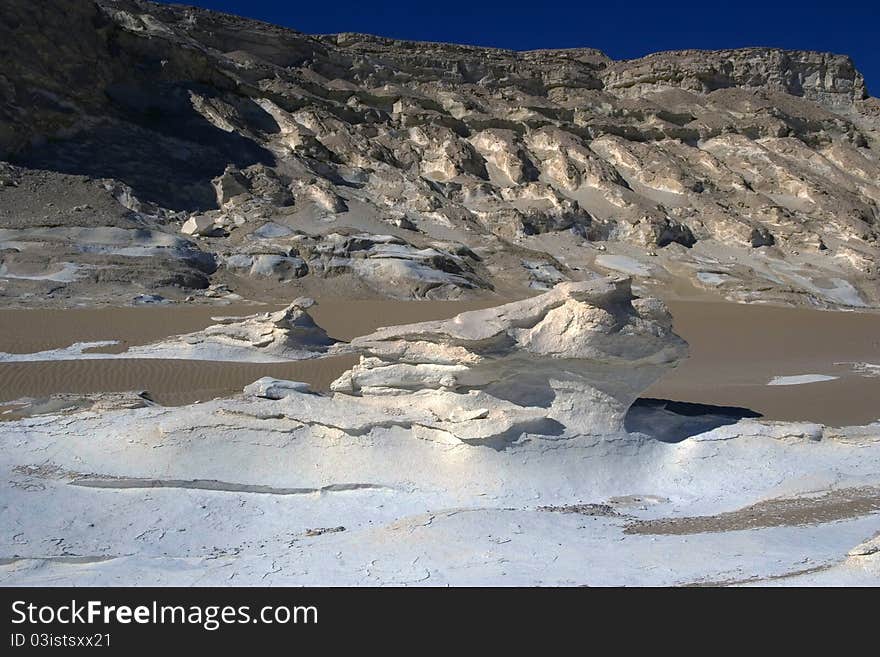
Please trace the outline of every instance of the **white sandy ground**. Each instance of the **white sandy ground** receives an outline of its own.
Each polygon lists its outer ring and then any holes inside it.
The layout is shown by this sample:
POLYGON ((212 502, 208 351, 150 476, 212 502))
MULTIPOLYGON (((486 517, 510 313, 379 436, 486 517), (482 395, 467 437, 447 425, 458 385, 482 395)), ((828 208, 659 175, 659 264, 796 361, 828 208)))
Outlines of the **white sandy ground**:
POLYGON ((781 376, 777 376, 772 378, 767 385, 772 386, 780 386, 799 385, 829 381, 840 378, 836 376, 817 374, 803 374, 805 375, 781 376))
POLYGON ((81 360, 146 359, 195 360, 229 362, 273 363, 297 360, 297 354, 304 358, 312 358, 316 356, 315 352, 289 353, 284 356, 264 353, 257 349, 221 344, 188 344, 170 341, 132 347, 121 353, 105 353, 85 350, 102 348, 118 344, 118 340, 102 340, 104 341, 77 342, 67 347, 29 353, 16 353, 0 352, 0 363, 81 360))
POLYGON ((880 584, 880 562, 875 555, 847 559, 847 551, 880 531, 878 513, 821 524, 683 535, 624 534, 624 527, 634 520, 714 514, 738 509, 761 500, 844 488, 880 486, 880 425, 840 432, 824 431, 820 425, 742 421, 671 445, 637 434, 569 439, 527 436, 503 450, 420 439, 409 429, 390 426, 360 436, 296 425, 277 413, 299 405, 297 395, 282 401, 220 400, 190 407, 142 409, 32 418, 0 424, 2 520, 0 582, 7 585, 98 584, 220 585, 224 584, 559 585, 734 583, 774 579, 772 583, 880 584), (625 517, 595 517, 538 510, 539 506, 609 502, 625 517), (309 529, 346 529, 308 537, 309 529), (818 571, 813 581, 793 576, 818 571), (640 501, 618 502, 620 496, 636 496, 640 501))

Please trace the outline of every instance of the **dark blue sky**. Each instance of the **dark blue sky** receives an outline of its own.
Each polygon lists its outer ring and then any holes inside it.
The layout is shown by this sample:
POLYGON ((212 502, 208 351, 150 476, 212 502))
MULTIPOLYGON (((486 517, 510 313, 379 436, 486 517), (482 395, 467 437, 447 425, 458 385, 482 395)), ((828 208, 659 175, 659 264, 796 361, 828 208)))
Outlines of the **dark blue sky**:
POLYGON ((740 0, 736 1, 690 0, 675 2, 634 0, 593 2, 563 2, 556 0, 465 2, 458 0, 361 1, 337 0, 295 2, 282 0, 191 0, 186 3, 264 20, 310 33, 353 31, 405 39, 440 41, 499 47, 521 50, 556 47, 596 47, 616 59, 630 58, 661 50, 689 48, 711 49, 751 46, 762 46, 829 51, 850 55, 866 78, 870 89, 876 92, 880 85, 880 0, 772 1, 740 0))

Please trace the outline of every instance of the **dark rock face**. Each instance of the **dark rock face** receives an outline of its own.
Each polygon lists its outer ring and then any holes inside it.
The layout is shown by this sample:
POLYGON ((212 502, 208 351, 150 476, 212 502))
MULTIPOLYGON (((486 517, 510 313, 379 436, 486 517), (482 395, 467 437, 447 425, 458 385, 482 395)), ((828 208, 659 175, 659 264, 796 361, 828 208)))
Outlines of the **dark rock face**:
POLYGON ((773 246, 775 243, 775 239, 772 234, 766 228, 754 228, 750 237, 752 247, 773 246))
MULTIPOLYGON (((196 96, 208 103, 223 96, 230 85, 205 57, 162 39, 145 39, 125 30, 97 5, 87 2, 12 3, 0 32, 8 50, 2 54, 12 65, 3 99, 0 152, 9 153, 11 161, 30 167, 119 180, 132 187, 140 199, 175 209, 192 210, 215 207, 211 179, 221 173, 229 162, 241 167, 257 163, 274 164, 273 156, 249 136, 222 130, 201 115, 191 100, 196 96)), ((274 125, 259 107, 246 98, 234 97, 241 113, 249 118, 254 130, 274 125)))
MULTIPOLYGON (((879 302, 876 267, 880 193, 879 112, 852 60, 842 55, 757 48, 712 52, 674 51, 618 63, 592 48, 519 52, 444 44, 406 42, 357 34, 313 36, 242 18, 194 8, 131 0, 6 0, 0 27, 0 154, 8 161, 0 191, 3 227, 46 226, 118 225, 122 222, 156 231, 176 232, 191 216, 200 219, 192 240, 205 252, 281 257, 298 252, 297 240, 318 241, 345 228, 380 240, 387 232, 410 247, 382 247, 382 259, 402 254, 393 279, 411 281, 393 292, 367 280, 367 288, 396 296, 453 295, 467 289, 492 289, 496 279, 528 287, 530 274, 515 262, 557 259, 563 279, 593 268, 596 242, 613 251, 657 250, 655 273, 672 257, 704 262, 674 249, 740 250, 743 260, 726 278, 730 294, 791 294, 810 303, 842 303, 811 286, 814 276, 777 267, 759 281, 748 250, 768 246, 784 266, 818 266, 817 279, 843 281, 855 291, 845 297, 869 305, 879 302), (95 194, 94 211, 72 217, 34 211, 13 183, 37 175, 52 186, 63 175, 80 196, 95 181, 111 189, 123 209, 110 210, 95 194), (450 253, 450 241, 458 248, 485 249, 486 271, 448 280, 450 259, 412 255, 427 248, 450 253), (249 236, 268 221, 283 227, 270 239, 249 236), (822 262, 793 262, 799 254, 822 252, 822 262), (581 255, 563 254, 559 234, 581 255)), ((267 281, 311 280, 341 270, 331 258, 320 266, 296 267, 296 276, 264 276, 266 266, 221 268, 219 276, 260 278, 253 294, 275 296, 267 281)), ((156 279, 203 288, 213 274, 201 267, 156 279)), ((353 276, 376 271, 365 263, 353 276)), ((49 248, 43 255, 50 260, 61 257, 49 248)))
POLYGON ((833 109, 843 109, 867 97, 864 80, 848 57, 834 54, 762 48, 748 48, 711 52, 688 50, 653 54, 640 59, 616 63, 605 70, 602 77, 605 89, 621 92, 641 94, 650 89, 678 88, 705 94, 721 89, 737 87, 770 90, 803 97, 833 109))

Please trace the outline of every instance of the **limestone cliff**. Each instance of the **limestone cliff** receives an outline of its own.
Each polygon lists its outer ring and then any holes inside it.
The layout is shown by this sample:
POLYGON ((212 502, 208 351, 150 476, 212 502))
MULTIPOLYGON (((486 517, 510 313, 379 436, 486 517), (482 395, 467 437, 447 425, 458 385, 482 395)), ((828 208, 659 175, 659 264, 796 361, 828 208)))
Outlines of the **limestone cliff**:
POLYGON ((32 299, 70 301, 116 293, 156 291, 173 296, 219 284, 259 298, 289 297, 289 286, 316 294, 330 287, 377 295, 453 298, 500 289, 522 291, 615 271, 638 275, 637 285, 661 292, 692 286, 736 300, 761 300, 827 306, 870 306, 880 302, 877 274, 880 164, 877 105, 851 60, 843 55, 762 48, 709 52, 675 51, 619 62, 589 48, 519 52, 446 44, 407 42, 356 34, 316 36, 211 11, 135 0, 7 1, 0 27, 0 53, 8 64, 0 74, 0 150, 9 161, 0 171, 0 221, 9 232, 2 245, 8 296, 39 291, 32 299), (201 269, 160 250, 135 260, 129 244, 108 253, 54 237, 74 226, 133 228, 185 234, 217 267, 201 269), (338 254, 338 236, 352 234, 384 246, 338 254), (53 278, 61 262, 75 266, 67 282, 53 278), (36 238, 16 231, 38 227, 47 231, 36 238))

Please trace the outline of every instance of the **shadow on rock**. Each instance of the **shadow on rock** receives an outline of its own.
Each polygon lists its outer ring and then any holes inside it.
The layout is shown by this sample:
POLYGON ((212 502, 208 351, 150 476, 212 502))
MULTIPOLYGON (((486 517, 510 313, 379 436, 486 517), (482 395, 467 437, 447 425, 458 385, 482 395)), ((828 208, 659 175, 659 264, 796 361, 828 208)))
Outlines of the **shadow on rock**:
MULTIPOLYGON (((193 108, 190 94, 209 99, 218 94, 200 85, 184 83, 158 83, 143 85, 117 85, 106 90, 114 111, 113 118, 81 131, 66 139, 50 139, 16 156, 15 162, 25 166, 65 173, 120 180, 131 187, 137 198, 174 210, 202 211, 219 207, 211 179, 223 173, 229 163, 241 168, 260 163, 271 166, 276 163, 274 155, 247 136, 219 129, 193 108)), ((236 98, 238 113, 247 115, 251 122, 266 132, 277 132, 277 123, 251 99, 236 98)))
POLYGON ((632 405, 626 415, 624 426, 627 431, 633 433, 642 433, 662 442, 674 443, 722 426, 734 424, 744 418, 753 418, 762 417, 760 413, 746 408, 727 406, 719 406, 650 398, 639 398, 632 405))

